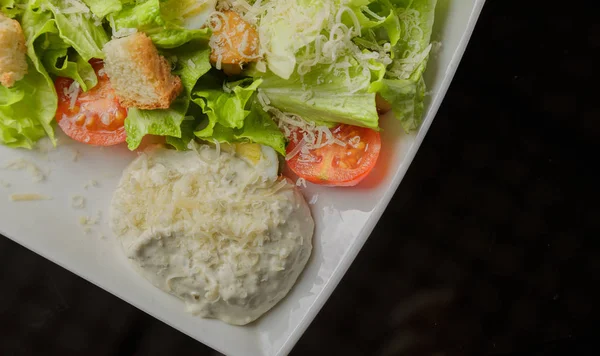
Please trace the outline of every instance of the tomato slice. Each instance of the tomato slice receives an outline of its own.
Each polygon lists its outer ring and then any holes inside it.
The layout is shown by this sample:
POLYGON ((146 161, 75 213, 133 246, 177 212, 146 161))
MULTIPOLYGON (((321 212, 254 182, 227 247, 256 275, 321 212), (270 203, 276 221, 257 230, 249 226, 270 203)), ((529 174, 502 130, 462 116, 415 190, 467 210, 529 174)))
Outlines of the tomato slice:
POLYGON ((55 86, 58 96, 58 106, 56 114, 56 120, 63 131, 70 137, 78 141, 92 145, 103 146, 109 146, 121 143, 126 140, 126 134, 124 126, 124 122, 127 115, 127 109, 121 106, 110 84, 108 76, 103 72, 104 62, 93 58, 90 62, 96 73, 99 82, 95 87, 84 93, 78 86, 78 94, 69 90, 74 82, 72 79, 60 77, 55 80, 55 86))
MULTIPOLYGON (((330 131, 337 140, 345 143, 345 146, 335 143, 309 151, 308 154, 300 152, 287 161, 289 168, 300 177, 316 184, 332 186, 354 186, 364 179, 371 171, 375 165, 381 149, 381 140, 379 132, 366 128, 341 124, 330 131)), ((291 135, 292 139, 287 147, 287 153, 294 151, 299 144, 303 144, 303 131, 291 135)))

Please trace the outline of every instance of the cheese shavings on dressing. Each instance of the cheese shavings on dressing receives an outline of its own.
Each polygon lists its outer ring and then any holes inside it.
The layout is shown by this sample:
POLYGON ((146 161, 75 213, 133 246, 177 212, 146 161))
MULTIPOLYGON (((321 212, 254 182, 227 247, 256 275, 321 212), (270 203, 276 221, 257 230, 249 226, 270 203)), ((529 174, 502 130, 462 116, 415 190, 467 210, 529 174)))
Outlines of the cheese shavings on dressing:
POLYGON ((258 161, 239 157, 223 147, 217 150, 206 145, 193 146, 190 151, 178 152, 161 148, 154 148, 142 154, 125 171, 113 198, 111 209, 111 225, 125 252, 139 273, 159 288, 172 294, 185 301, 189 311, 202 317, 217 318, 231 324, 243 325, 253 321, 271 308, 289 292, 305 265, 311 253, 314 224, 307 204, 292 182, 277 176, 277 154, 265 146, 258 161))

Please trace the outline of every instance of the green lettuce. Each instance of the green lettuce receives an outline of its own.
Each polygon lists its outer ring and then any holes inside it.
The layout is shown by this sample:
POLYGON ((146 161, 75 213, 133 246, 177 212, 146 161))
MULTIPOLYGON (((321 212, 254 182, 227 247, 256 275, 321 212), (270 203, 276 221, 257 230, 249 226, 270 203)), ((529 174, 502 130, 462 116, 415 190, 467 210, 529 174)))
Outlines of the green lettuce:
MULTIPOLYGON (((97 84, 97 78, 92 66, 86 61, 75 51, 59 36, 59 32, 56 26, 49 25, 48 31, 43 36, 43 40, 38 40, 36 46, 37 52, 41 54, 41 60, 45 68, 49 73, 57 76, 70 78, 77 81, 85 92, 97 84)), ((53 19, 49 22, 54 24, 53 19)))
POLYGON ((95 72, 92 66, 79 55, 75 53, 70 54, 68 49, 57 49, 44 52, 42 59, 44 66, 48 71, 48 72, 57 76, 70 78, 78 82, 83 91, 86 91, 96 86, 98 82, 95 72), (70 62, 70 58, 75 60, 71 61, 70 62))
POLYGON ((251 106, 249 115, 246 117, 243 129, 238 130, 234 130, 234 135, 235 141, 248 141, 257 143, 272 147, 274 149, 280 154, 285 155, 286 140, 283 134, 271 117, 271 115, 265 112, 255 99, 251 106))
POLYGON ((33 64, 29 63, 30 68, 27 75, 10 89, 0 86, 0 143, 10 147, 33 148, 36 141, 48 135, 54 142, 54 135, 50 122, 54 117, 56 109, 56 95, 53 86, 49 86, 46 76, 33 68, 33 64))
POLYGON ((14 18, 22 14, 23 10, 21 6, 17 6, 23 4, 27 2, 27 0, 0 0, 0 12, 6 16, 10 18, 14 18))
POLYGON ((391 103, 392 109, 396 118, 401 122, 403 129, 407 132, 418 129, 421 122, 424 110, 424 101, 426 88, 424 80, 421 76, 416 81, 403 79, 383 79, 376 84, 377 93, 389 103, 391 103))
MULTIPOLYGON (((204 3, 190 0, 148 0, 140 4, 136 3, 129 4, 124 6, 122 11, 112 15, 111 22, 114 31, 118 31, 131 28, 135 28, 147 34, 152 40, 155 45, 162 48, 175 48, 193 40, 208 40, 211 34, 208 27, 200 28, 204 23, 201 17, 194 11, 195 7, 204 3), (187 21, 190 17, 199 21, 197 28, 189 27, 187 21)), ((206 8, 208 9, 197 9, 202 13, 203 10, 207 17, 214 9, 206 8)))
POLYGON ((265 40, 269 55, 266 59, 269 70, 283 79, 290 79, 295 69, 297 60, 295 55, 301 49, 313 42, 326 28, 330 15, 334 15, 335 9, 330 8, 328 2, 320 0, 289 0, 285 2, 276 2, 270 16, 264 17, 260 23, 261 41, 265 40), (302 21, 288 21, 287 16, 295 16, 302 21), (312 21, 309 27, 306 20, 312 21))
POLYGON ((207 116, 209 121, 206 127, 199 131, 195 132, 196 136, 203 138, 213 138, 215 125, 218 124, 224 127, 234 129, 241 129, 244 125, 244 121, 250 112, 246 108, 249 101, 262 81, 249 78, 234 82, 229 83, 224 81, 223 75, 219 72, 213 71, 203 78, 201 87, 196 89, 192 94, 192 101, 198 105, 207 116))
POLYGON ((149 134, 153 135, 166 136, 181 137, 181 125, 185 117, 189 104, 189 100, 185 97, 180 97, 174 101, 169 109, 153 110, 143 110, 131 107, 128 111, 128 115, 125 121, 125 128, 127 135, 127 143, 130 150, 136 149, 140 144, 143 137, 149 134))
POLYGON ((270 101, 270 105, 282 111, 298 115, 306 120, 321 123, 342 123, 370 128, 378 130, 378 115, 375 104, 375 93, 368 91, 370 76, 354 61, 346 73, 342 70, 329 70, 329 65, 318 65, 302 77, 295 73, 287 81, 273 74, 265 74, 260 90, 264 92, 270 101), (350 90, 355 88, 356 92, 350 90))
POLYGON ((437 0, 391 0, 397 8, 397 13, 400 19, 402 35, 400 39, 396 45, 392 47, 393 58, 393 62, 388 68, 387 76, 392 78, 418 80, 422 75, 427 65, 428 53, 433 26, 435 11, 437 0))
POLYGON ((40 45, 49 34, 58 32, 50 14, 39 11, 35 11, 28 7, 24 10, 21 22, 27 39, 28 69, 28 74, 9 89, 0 85, 0 142, 10 147, 32 148, 41 137, 48 136, 55 144, 53 127, 50 123, 54 118, 57 105, 57 98, 53 82, 39 59, 38 54, 40 45))
POLYGON ((82 0, 90 9, 94 15, 101 19, 108 15, 112 13, 119 12, 122 8, 122 4, 121 0, 82 0))
POLYGON ((194 132, 198 124, 199 120, 192 116, 186 116, 180 126, 180 130, 181 134, 180 137, 168 136, 166 138, 166 143, 172 146, 176 149, 180 151, 184 151, 188 149, 188 144, 195 138, 194 132))
MULTIPOLYGON (((348 5, 356 17, 360 25, 363 36, 355 39, 359 41, 364 37, 366 33, 371 33, 376 34, 377 39, 388 41, 393 46, 397 44, 400 39, 401 33, 401 25, 395 10, 395 6, 388 0, 352 0, 348 5)), ((353 26, 354 24, 348 14, 344 14, 342 19, 347 26, 353 26)))
POLYGON ((8 98, 0 101, 0 134, 2 143, 12 147, 32 148, 35 142, 46 135, 55 145, 54 130, 51 124, 54 118, 57 106, 57 97, 53 82, 41 61, 39 54, 43 51, 42 45, 49 36, 57 32, 54 20, 50 14, 39 9, 34 10, 30 5, 23 9, 21 23, 27 39, 28 71, 27 75, 10 89, 4 88, 0 89, 0 96, 8 98))
MULTIPOLYGON (((401 35, 398 41, 391 49, 393 62, 388 66, 378 63, 371 63, 372 73, 372 82, 369 88, 370 92, 377 93, 391 105, 395 116, 401 122, 403 129, 407 132, 418 129, 423 117, 426 86, 422 76, 427 64, 429 46, 433 23, 436 0, 384 0, 393 4, 401 25, 401 35), (417 31, 414 26, 418 27, 417 31)), ((376 34, 372 30, 363 40, 375 42, 384 37, 374 38, 381 35, 381 31, 376 34)))
POLYGON ((256 100, 252 100, 242 128, 234 128, 228 127, 217 122, 212 128, 209 135, 205 134, 198 126, 205 125, 208 118, 197 120, 189 119, 185 120, 181 127, 182 133, 182 138, 178 140, 167 136, 167 143, 169 143, 179 150, 185 150, 193 137, 198 137, 204 140, 211 141, 216 140, 221 143, 250 142, 257 143, 271 147, 281 154, 285 155, 286 140, 283 134, 268 113, 263 110, 256 100))
POLYGON ((65 2, 58 0, 40 0, 42 8, 47 8, 53 13, 60 36, 66 43, 73 47, 84 60, 88 61, 93 58, 104 59, 103 46, 110 40, 103 27, 95 22, 90 16, 86 17, 84 13, 64 13, 63 10, 68 6, 65 2))
POLYGON ((174 102, 168 110, 153 110, 129 109, 128 116, 125 121, 125 127, 127 134, 127 142, 129 149, 134 150, 139 146, 143 137, 148 134, 166 136, 169 143, 178 148, 188 145, 184 142, 190 130, 182 130, 182 124, 185 128, 194 124, 189 122, 194 120, 185 119, 190 106, 190 99, 192 90, 200 78, 210 70, 211 66, 209 60, 210 50, 206 44, 198 43, 191 43, 164 54, 168 57, 177 56, 177 63, 174 73, 180 76, 185 90, 174 102))
POLYGON ((255 100, 256 90, 262 83, 262 79, 247 78, 229 83, 220 72, 212 71, 201 79, 201 84, 192 92, 192 100, 201 110, 205 118, 195 122, 195 128, 193 133, 196 137, 209 141, 217 140, 222 143, 245 142, 254 142, 272 147, 281 154, 285 154, 285 138, 268 113, 264 112, 255 100))

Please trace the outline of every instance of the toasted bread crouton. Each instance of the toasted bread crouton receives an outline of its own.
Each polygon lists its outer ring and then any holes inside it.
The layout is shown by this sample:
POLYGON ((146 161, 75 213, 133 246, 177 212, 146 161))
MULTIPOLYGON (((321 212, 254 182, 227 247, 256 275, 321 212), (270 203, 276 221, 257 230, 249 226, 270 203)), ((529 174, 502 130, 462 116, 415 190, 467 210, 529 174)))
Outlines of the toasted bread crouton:
POLYGON ((213 32, 209 43, 211 48, 211 54, 210 58, 212 63, 217 65, 218 70, 222 66, 232 70, 237 65, 240 69, 242 64, 255 61, 259 58, 259 36, 255 28, 243 19, 240 15, 233 11, 223 11, 211 19, 210 25, 213 32))
POLYGON ((151 39, 143 33, 138 32, 127 37, 112 40, 105 45, 103 50, 105 54, 105 70, 116 93, 122 105, 126 107, 134 107, 142 109, 168 109, 172 101, 182 92, 182 84, 180 78, 171 74, 171 67, 167 60, 159 54, 151 39))
POLYGON ((26 41, 20 24, 15 20, 9 18, 0 13, 0 84, 6 87, 12 87, 16 81, 21 80, 27 73, 26 48, 26 41))

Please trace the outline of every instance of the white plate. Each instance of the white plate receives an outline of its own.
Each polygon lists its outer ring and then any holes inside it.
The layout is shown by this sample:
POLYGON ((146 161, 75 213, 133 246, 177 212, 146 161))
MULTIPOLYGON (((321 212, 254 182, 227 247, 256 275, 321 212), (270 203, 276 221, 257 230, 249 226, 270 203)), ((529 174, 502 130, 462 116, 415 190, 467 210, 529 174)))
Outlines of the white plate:
POLYGON ((20 157, 33 162, 48 175, 44 182, 33 182, 29 172, 0 170, 0 232, 28 248, 99 286, 188 335, 228 355, 285 355, 290 351, 337 285, 378 221, 408 168, 434 117, 455 72, 485 0, 439 0, 433 40, 442 42, 442 48, 432 56, 426 74, 426 80, 433 93, 429 100, 426 119, 417 135, 403 135, 397 121, 388 118, 383 120, 383 151, 377 166, 366 182, 359 187, 348 189, 325 188, 310 186, 305 190, 306 200, 317 199, 311 208, 317 225, 313 255, 295 287, 283 301, 257 322, 245 327, 234 327, 215 320, 206 320, 186 313, 182 302, 154 287, 132 270, 108 228, 105 217, 111 196, 123 168, 136 156, 123 147, 101 148, 85 147, 61 136, 59 148, 48 152, 17 150, 0 147, 0 168, 20 157), (36 193, 52 196, 52 200, 29 202, 10 202, 8 196, 14 193, 36 193), (86 232, 80 221, 81 216, 95 217, 102 212, 99 223, 86 232), (71 198, 76 195, 85 196, 86 206, 83 210, 73 209, 71 198), (84 187, 92 179, 98 180, 99 187, 84 187), (78 161, 72 160, 76 150, 80 153, 78 161))

